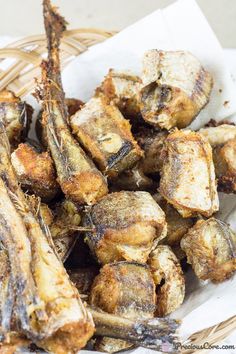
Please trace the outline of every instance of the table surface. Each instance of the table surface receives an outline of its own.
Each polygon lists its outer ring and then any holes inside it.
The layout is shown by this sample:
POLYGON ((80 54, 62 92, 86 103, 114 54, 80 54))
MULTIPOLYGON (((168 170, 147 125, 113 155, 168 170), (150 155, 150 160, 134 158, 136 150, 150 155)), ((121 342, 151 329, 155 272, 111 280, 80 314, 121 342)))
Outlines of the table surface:
MULTIPOLYGON (((70 24, 69 28, 88 27, 94 27, 119 30, 134 22, 158 8, 162 8, 174 2, 174 0, 51 0, 54 4, 60 7, 62 13, 70 24)), ((43 27, 42 10, 41 6, 42 0, 0 0, 0 35, 22 36, 41 33, 43 32, 43 27)), ((236 47, 236 20, 236 0, 197 0, 220 41, 223 47, 236 47)))

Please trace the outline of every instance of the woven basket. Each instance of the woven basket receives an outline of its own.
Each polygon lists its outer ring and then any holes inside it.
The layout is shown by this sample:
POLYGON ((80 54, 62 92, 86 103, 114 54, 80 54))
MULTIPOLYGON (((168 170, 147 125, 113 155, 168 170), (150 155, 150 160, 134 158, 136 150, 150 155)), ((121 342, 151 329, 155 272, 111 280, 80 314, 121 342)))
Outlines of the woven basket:
MULTIPOLYGON (((21 97, 33 91, 35 84, 35 78, 40 78, 41 72, 39 65, 46 54, 46 44, 44 35, 37 35, 24 38, 8 45, 0 50, 0 65, 7 59, 12 58, 12 63, 4 69, 0 69, 0 90, 7 88, 14 91, 17 95, 21 97)), ((65 32, 61 45, 61 57, 62 69, 72 60, 85 51, 91 46, 105 40, 115 34, 115 32, 96 29, 78 29, 65 32)), ((214 326, 192 334, 184 344, 188 345, 192 344, 196 348, 200 348, 206 341, 211 345, 215 345, 221 342, 231 333, 236 329, 236 315, 214 326)), ((209 350, 203 349, 182 349, 181 353, 185 354, 200 353, 209 353, 209 350)))

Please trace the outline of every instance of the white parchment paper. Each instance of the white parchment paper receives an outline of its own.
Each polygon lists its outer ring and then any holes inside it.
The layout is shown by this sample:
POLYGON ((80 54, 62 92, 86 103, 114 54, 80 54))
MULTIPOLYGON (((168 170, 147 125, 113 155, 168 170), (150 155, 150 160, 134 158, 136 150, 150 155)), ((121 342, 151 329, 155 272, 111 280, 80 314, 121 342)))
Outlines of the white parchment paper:
MULTIPOLYGON (((158 10, 104 42, 94 46, 71 62, 63 72, 63 83, 67 97, 74 97, 87 101, 93 94, 95 89, 100 83, 110 68, 126 71, 130 71, 140 75, 142 58, 145 51, 149 49, 176 50, 187 50, 193 53, 212 74, 214 78, 214 85, 210 102, 191 125, 192 129, 197 129, 207 122, 212 118, 219 120, 230 117, 236 122, 236 86, 233 81, 225 61, 224 53, 218 41, 197 4, 194 0, 181 0, 162 10, 158 10)), ((180 331, 180 336, 184 340, 194 332, 222 321, 236 314, 236 277, 229 280, 219 285, 215 285, 208 282, 201 282, 196 279, 193 274, 189 273, 186 278, 187 290, 185 302, 171 317, 183 319, 180 331)), ((218 217, 230 223, 232 227, 236 232, 236 196, 220 195, 221 210, 218 217)), ((131 352, 137 354, 147 354, 155 352, 143 348, 139 348, 131 352)), ((232 334, 224 343, 236 345, 236 334, 232 334)), ((236 65, 232 61, 232 68, 235 67, 234 73, 236 77, 236 65)), ((218 354, 227 351, 217 350, 218 354)), ((32 104, 32 98, 28 97, 32 104)), ((89 351, 82 351, 83 354, 89 351)))

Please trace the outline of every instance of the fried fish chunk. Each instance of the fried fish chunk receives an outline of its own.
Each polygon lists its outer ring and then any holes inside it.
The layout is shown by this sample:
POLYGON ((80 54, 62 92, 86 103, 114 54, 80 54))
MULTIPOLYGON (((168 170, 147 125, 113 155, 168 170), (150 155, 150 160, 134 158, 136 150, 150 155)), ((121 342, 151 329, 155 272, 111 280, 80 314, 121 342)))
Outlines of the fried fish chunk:
POLYGON ((236 270, 236 235, 227 224, 215 218, 211 218, 207 220, 199 220, 189 231, 183 238, 181 241, 181 247, 187 255, 187 260, 192 266, 197 277, 204 280, 209 279, 214 282, 221 282, 231 277, 236 270))
POLYGON ((155 315, 159 317, 165 316, 176 310, 182 303, 184 299, 185 293, 185 281, 183 273, 180 265, 178 260, 173 252, 172 252, 170 247, 165 245, 159 245, 150 255, 148 262, 154 279, 155 284, 157 287, 156 295, 158 296, 156 301, 157 307, 155 315), (160 284, 164 281, 163 285, 160 284))
POLYGON ((143 192, 139 191, 135 192, 122 191, 112 193, 108 195, 91 208, 85 216, 83 223, 86 226, 94 228, 94 232, 86 232, 86 240, 91 250, 97 259, 101 264, 124 260, 145 263, 149 254, 158 242, 166 236, 167 226, 164 213, 148 192, 143 192))
POLYGON ((199 130, 199 133, 206 137, 211 145, 213 149, 213 157, 215 168, 216 176, 218 180, 218 190, 225 193, 236 193, 236 130, 236 126, 229 124, 223 124, 213 127, 203 128, 199 130))
MULTIPOLYGON (((94 280, 90 296, 90 304, 103 310, 109 313, 119 315, 125 318, 136 319, 140 318, 145 319, 152 318, 154 315, 156 299, 155 286, 150 270, 146 265, 129 262, 117 262, 115 263, 106 265, 100 270, 100 274, 94 280)), ((106 352, 113 353, 132 346, 132 343, 125 342, 121 340, 104 337, 96 343, 95 349, 100 351, 105 350, 106 352)))
POLYGON ((31 122, 32 118, 33 110, 31 106, 25 102, 21 101, 19 97, 16 97, 12 91, 6 90, 2 90, 4 91, 0 91, 0 120, 4 125, 12 148, 16 148, 19 143, 23 141, 27 135, 31 122))
POLYGON ((148 123, 161 128, 170 129, 174 127, 183 128, 189 125, 194 119, 203 107, 208 103, 213 83, 212 75, 202 67, 200 63, 191 53, 183 51, 168 51, 150 50, 145 53, 143 61, 143 66, 141 96, 141 112, 144 118, 148 123))
POLYGON ((100 95, 90 99, 81 110, 71 117, 71 124, 72 130, 80 143, 89 154, 102 172, 110 177, 115 177, 120 173, 127 169, 131 168, 142 156, 142 151, 133 137, 131 131, 131 127, 129 121, 124 118, 116 106, 109 103, 104 95, 100 95))
POLYGON ((115 69, 110 69, 108 73, 105 77, 101 85, 97 90, 97 93, 102 92, 107 96, 109 100, 113 102, 125 116, 130 117, 134 117, 140 114, 139 92, 141 84, 141 79, 137 76, 132 75, 128 73, 124 73, 113 70, 115 69))
POLYGON ((10 278, 8 288, 15 302, 8 302, 5 311, 4 324, 7 328, 12 317, 13 310, 21 333, 46 350, 62 353, 74 353, 84 346, 93 333, 94 329, 92 318, 82 303, 78 292, 70 281, 64 268, 54 249, 50 234, 45 226, 36 218, 19 186, 11 163, 8 143, 3 125, 0 126, 0 217, 1 241, 8 255, 10 267, 10 278))
POLYGON ((199 133, 205 137, 209 142, 212 147, 213 148, 219 145, 223 145, 232 139, 236 139, 236 126, 231 124, 220 124, 220 125, 208 127, 200 128, 199 133))
MULTIPOLYGON (((157 318, 132 320, 127 318, 101 311, 90 306, 89 309, 93 317, 96 327, 96 336, 105 336, 118 339, 128 340, 136 345, 155 350, 159 350, 162 343, 168 343, 172 349, 175 343, 179 340, 176 331, 179 326, 179 321, 168 318, 157 318)), ((171 351, 169 352, 175 354, 177 351, 171 351)), ((114 343, 112 347, 114 350, 114 343)))
POLYGON ((24 143, 19 145, 17 149, 11 154, 11 160, 19 181, 21 184, 23 189, 28 191, 38 196, 45 202, 49 202, 58 194, 59 190, 59 186, 56 180, 56 173, 53 161, 51 157, 48 152, 44 152, 40 153, 33 147, 28 144, 24 143))
POLYGON ((54 161, 60 186, 65 195, 72 200, 81 204, 93 204, 100 198, 108 193, 108 189, 105 177, 101 173, 87 156, 73 136, 68 125, 68 115, 61 81, 59 51, 60 39, 66 27, 64 19, 51 8, 48 6, 44 6, 44 19, 46 35, 47 35, 48 60, 42 62, 42 75, 43 91, 38 94, 43 98, 43 125, 45 123, 48 146, 52 157, 54 161))
POLYGON ((218 190, 225 193, 236 193, 236 137, 227 142, 222 146, 218 146, 213 149, 213 157, 215 168, 216 176, 218 180, 218 190))
POLYGON ((162 198, 160 194, 156 194, 152 196, 164 212, 166 217, 167 227, 167 234, 166 238, 162 240, 162 243, 164 243, 172 247, 176 247, 180 245, 180 242, 182 238, 194 224, 194 219, 192 218, 183 218, 176 210, 176 209, 163 198, 162 198))
POLYGON ((176 130, 169 135, 165 141, 163 153, 164 161, 161 175, 160 186, 160 193, 169 203, 173 205, 184 218, 195 216, 199 214, 209 217, 219 209, 219 202, 216 187, 215 173, 212 156, 212 150, 210 144, 198 133, 188 130, 182 131, 176 130))

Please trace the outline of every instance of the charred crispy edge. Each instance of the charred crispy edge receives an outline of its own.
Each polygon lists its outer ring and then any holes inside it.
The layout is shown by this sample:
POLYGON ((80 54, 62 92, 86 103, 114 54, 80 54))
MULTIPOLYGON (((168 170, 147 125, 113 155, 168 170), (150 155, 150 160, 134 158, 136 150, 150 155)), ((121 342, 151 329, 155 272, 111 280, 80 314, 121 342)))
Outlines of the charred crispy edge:
POLYGON ((89 307, 90 312, 92 315, 95 323, 96 331, 95 335, 127 340, 140 346, 154 349, 158 349, 163 342, 166 342, 174 344, 177 338, 176 331, 178 329, 180 322, 175 320, 169 319, 159 319, 155 318, 150 320, 138 321, 140 320, 134 321, 119 316, 113 315, 107 313, 92 307, 89 307))
POLYGON ((236 193, 236 176, 234 176, 226 174, 227 175, 225 175, 218 177, 218 184, 217 182, 218 191, 221 192, 228 194, 234 193, 235 195, 236 193))

